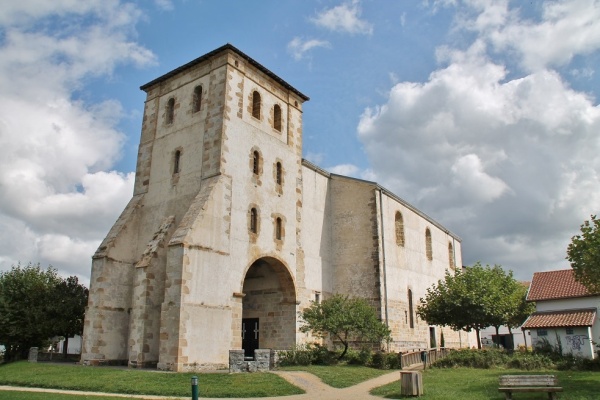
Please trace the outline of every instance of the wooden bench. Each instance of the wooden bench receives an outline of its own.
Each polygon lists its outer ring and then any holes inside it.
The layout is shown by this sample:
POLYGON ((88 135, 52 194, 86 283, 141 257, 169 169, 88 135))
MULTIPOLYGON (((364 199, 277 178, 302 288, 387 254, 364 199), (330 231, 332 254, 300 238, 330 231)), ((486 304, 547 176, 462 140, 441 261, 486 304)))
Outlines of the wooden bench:
POLYGON ((499 377, 499 391, 505 393, 505 400, 512 400, 512 392, 547 392, 550 400, 557 400, 556 393, 563 391, 563 388, 558 386, 558 379, 553 375, 504 375, 499 377))

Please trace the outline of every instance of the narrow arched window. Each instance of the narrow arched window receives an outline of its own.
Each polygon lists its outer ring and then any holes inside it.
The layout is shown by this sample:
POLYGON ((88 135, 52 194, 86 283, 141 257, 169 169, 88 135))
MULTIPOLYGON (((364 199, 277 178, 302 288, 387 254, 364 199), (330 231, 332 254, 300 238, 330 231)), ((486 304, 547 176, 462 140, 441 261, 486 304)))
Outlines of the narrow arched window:
POLYGON ((250 231, 253 233, 257 233, 258 221, 258 217, 256 208, 252 208, 250 214, 250 231))
POLYGON ((197 85, 194 89, 193 95, 192 106, 192 112, 194 113, 200 111, 201 107, 202 99, 202 87, 197 85))
POLYGON ((276 183, 277 185, 281 185, 282 183, 282 164, 279 162, 277 162, 276 165, 276 183))
POLYGON ((174 110, 175 102, 174 98, 170 98, 167 103, 166 108, 166 116, 165 116, 167 125, 168 124, 172 124, 174 119, 174 110))
POLYGON ((180 168, 181 152, 180 150, 176 150, 174 154, 173 165, 173 174, 176 174, 180 172, 180 168))
POLYGON ((256 91, 254 91, 252 95, 252 116, 257 119, 261 119, 261 98, 260 94, 256 91))
POLYGON ((258 175, 259 173, 260 156, 258 151, 254 151, 253 154, 253 174, 258 175))
POLYGON ((275 236, 277 240, 281 240, 282 238, 282 220, 279 216, 277 219, 276 217, 275 236))
POLYGON ((273 112, 273 116, 274 120, 273 121, 273 125, 274 129, 280 132, 281 132, 282 128, 281 110, 280 106, 276 104, 274 107, 273 112))
POLYGON ((398 211, 395 216, 395 227, 396 239, 397 245, 402 246, 404 246, 405 242, 404 229, 403 217, 401 213, 398 211))
POLYGON ((431 261, 433 259, 432 248, 432 242, 431 233, 429 229, 430 228, 427 228, 425 233, 426 247, 426 253, 427 259, 431 261))
POLYGON ((414 320, 413 301, 413 297, 412 290, 410 289, 408 289, 408 300, 409 316, 410 328, 414 328, 414 320))
POLYGON ((452 243, 449 242, 448 248, 449 258, 449 265, 451 269, 453 269, 455 268, 454 261, 454 253, 452 243))

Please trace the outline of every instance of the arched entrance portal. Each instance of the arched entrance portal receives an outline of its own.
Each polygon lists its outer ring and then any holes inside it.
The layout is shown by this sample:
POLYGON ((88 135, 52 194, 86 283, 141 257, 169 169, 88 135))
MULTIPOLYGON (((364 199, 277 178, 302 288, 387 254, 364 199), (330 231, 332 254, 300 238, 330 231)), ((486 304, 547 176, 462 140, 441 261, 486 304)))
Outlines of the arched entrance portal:
POLYGON ((295 344, 296 322, 296 293, 293 280, 287 269, 278 259, 266 257, 257 260, 249 268, 244 279, 243 288, 244 297, 242 304, 242 346, 246 357, 254 357, 254 349, 289 349, 295 344))

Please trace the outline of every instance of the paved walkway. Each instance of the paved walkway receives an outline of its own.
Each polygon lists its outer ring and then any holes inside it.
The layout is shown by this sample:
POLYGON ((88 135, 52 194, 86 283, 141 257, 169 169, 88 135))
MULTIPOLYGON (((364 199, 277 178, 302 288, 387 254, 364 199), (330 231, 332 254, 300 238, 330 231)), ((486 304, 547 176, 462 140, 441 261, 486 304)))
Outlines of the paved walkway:
MULTIPOLYGON (((306 394, 276 397, 254 398, 250 400, 274 400, 278 399, 285 400, 352 400, 375 399, 381 400, 380 397, 370 395, 369 391, 374 388, 396 381, 400 380, 400 372, 397 370, 350 387, 341 389, 333 388, 325 384, 317 377, 309 373, 300 371, 272 371, 276 374, 306 391, 306 394)), ((0 390, 10 390, 30 392, 62 393, 92 396, 108 396, 134 399, 161 400, 189 400, 192 396, 184 397, 173 397, 142 395, 132 395, 105 393, 76 391, 70 391, 50 389, 32 388, 5 386, 0 386, 0 390)), ((248 398, 231 398, 228 400, 248 400, 248 398)), ((422 369, 422 365, 416 365, 413 369, 422 369)))

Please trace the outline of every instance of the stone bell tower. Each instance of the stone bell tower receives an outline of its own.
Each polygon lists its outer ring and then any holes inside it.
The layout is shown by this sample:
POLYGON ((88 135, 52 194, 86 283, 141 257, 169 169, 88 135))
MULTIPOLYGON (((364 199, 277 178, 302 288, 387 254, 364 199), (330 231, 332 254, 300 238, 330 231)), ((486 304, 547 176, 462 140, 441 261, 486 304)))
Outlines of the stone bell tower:
POLYGON ((161 369, 179 371, 228 365, 228 350, 257 347, 288 348, 296 343, 298 332, 296 316, 300 302, 307 303, 303 251, 300 238, 302 227, 302 104, 308 98, 229 43, 142 86, 147 94, 140 140, 133 197, 93 256, 89 301, 85 319, 82 362, 88 364, 126 364, 132 366, 157 366, 161 369), (245 327, 252 321, 255 334, 251 340, 245 336, 245 327))

